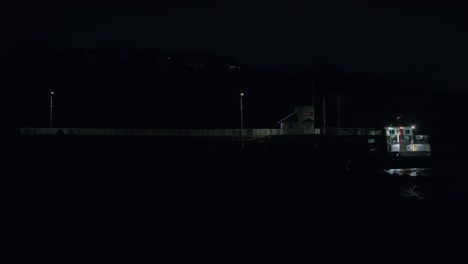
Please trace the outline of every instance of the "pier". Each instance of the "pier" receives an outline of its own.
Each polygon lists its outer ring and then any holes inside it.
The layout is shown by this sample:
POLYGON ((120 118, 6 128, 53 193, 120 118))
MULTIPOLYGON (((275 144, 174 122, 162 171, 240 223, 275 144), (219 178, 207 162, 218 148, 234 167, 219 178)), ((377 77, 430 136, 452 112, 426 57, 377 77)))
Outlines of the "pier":
POLYGON ((285 135, 281 129, 260 129, 200 130, 152 129, 94 129, 72 128, 21 128, 20 133, 20 145, 24 152, 41 154, 45 151, 53 153, 77 153, 89 155, 100 153, 111 156, 121 155, 130 157, 137 156, 149 156, 172 161, 182 157, 186 160, 233 160, 237 159, 255 161, 265 160, 292 161, 302 160, 318 165, 322 162, 335 163, 342 165, 351 158, 355 160, 359 157, 366 159, 370 156, 382 156, 386 155, 385 137, 372 129, 354 128, 337 130, 335 134, 302 134, 289 132, 285 135))
POLYGON ((192 129, 124 129, 102 128, 20 128, 20 135, 57 135, 61 134, 66 135, 83 135, 106 136, 140 136, 163 137, 216 137, 251 138, 249 139, 261 138, 270 136, 289 135, 310 135, 325 134, 345 136, 352 135, 360 135, 364 136, 369 135, 381 135, 380 131, 370 128, 330 128, 325 132, 318 129, 312 133, 304 133, 304 131, 299 129, 293 130, 289 129, 286 134, 283 129, 273 129, 269 128, 261 129, 218 129, 204 130, 200 129, 196 130, 192 129))

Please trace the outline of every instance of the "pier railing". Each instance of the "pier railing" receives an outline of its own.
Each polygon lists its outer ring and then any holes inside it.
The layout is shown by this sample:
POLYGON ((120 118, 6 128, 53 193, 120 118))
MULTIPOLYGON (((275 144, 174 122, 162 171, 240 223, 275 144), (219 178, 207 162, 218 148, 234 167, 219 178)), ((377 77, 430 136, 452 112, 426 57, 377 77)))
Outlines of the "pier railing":
POLYGON ((426 144, 430 143, 430 136, 426 135, 404 135, 399 137, 399 138, 395 135, 391 135, 387 136, 387 142, 390 144, 402 143, 407 144, 426 144))
POLYGON ((21 128, 19 132, 23 135, 86 135, 109 136, 170 136, 168 137, 190 136, 194 137, 198 136, 240 137, 253 138, 276 135, 280 135, 280 129, 231 129, 209 130, 170 129, 109 129, 87 128, 21 128))
MULTIPOLYGON (((178 137, 182 136, 195 137, 199 136, 202 137, 234 137, 259 138, 268 136, 287 135, 294 135, 311 134, 309 133, 305 133, 304 130, 292 129, 285 131, 278 129, 218 129, 210 130, 178 129, 133 129, 79 128, 21 128, 19 132, 23 135, 85 135, 108 136, 155 136, 178 137)), ((336 129, 328 128, 325 134, 332 135, 340 135, 344 136, 355 135, 380 135, 380 131, 370 128, 342 128, 336 129)), ((316 134, 321 134, 319 130, 314 133, 316 134)))
POLYGON ((381 132, 372 128, 335 128, 332 132, 333 134, 333 132, 338 135, 380 135, 381 132))

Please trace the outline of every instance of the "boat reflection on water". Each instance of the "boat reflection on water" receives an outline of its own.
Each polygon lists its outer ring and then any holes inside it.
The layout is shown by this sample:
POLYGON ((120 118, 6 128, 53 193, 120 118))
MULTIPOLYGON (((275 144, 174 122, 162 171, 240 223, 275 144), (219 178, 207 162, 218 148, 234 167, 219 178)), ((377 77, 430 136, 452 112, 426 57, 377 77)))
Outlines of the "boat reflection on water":
POLYGON ((393 175, 402 176, 402 180, 396 190, 396 194, 400 197, 416 199, 420 200, 424 199, 427 193, 425 193, 426 188, 423 181, 417 181, 417 178, 421 179, 424 177, 428 178, 431 174, 431 169, 425 168, 397 168, 393 169, 388 169, 383 171, 389 175, 393 175))
POLYGON ((421 186, 419 185, 413 185, 408 188, 407 187, 403 188, 402 189, 400 193, 401 196, 409 198, 416 198, 420 200, 424 199, 423 195, 422 197, 421 186))
POLYGON ((409 176, 414 177, 429 176, 430 174, 430 169, 428 168, 399 168, 395 169, 389 169, 385 170, 384 169, 385 173, 392 175, 409 176))
POLYGON ((409 168, 396 168, 381 170, 383 176, 389 179, 387 186, 391 186, 393 198, 398 197, 398 199, 417 198, 423 197, 424 200, 439 201, 445 201, 447 200, 468 202, 468 177, 466 177, 468 169, 463 162, 453 161, 452 162, 440 163, 430 168, 417 167, 409 168))

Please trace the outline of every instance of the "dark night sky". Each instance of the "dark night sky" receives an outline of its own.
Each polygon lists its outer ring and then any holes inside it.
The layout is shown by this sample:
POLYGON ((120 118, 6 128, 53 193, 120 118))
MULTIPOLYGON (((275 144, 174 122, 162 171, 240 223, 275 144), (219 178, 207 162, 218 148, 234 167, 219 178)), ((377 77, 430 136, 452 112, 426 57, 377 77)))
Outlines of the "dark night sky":
POLYGON ((122 43, 131 46, 151 46, 169 52, 205 52, 235 57, 240 62, 251 67, 305 71, 314 61, 322 60, 344 71, 381 76, 403 83, 415 83, 423 87, 467 92, 468 82, 467 71, 468 53, 467 22, 465 10, 461 4, 437 2, 377 1, 205 1, 172 0, 168 1, 25 1, 19 1, 3 1, 0 5, 0 20, 1 48, 5 55, 20 42, 37 42, 56 47, 96 46, 103 42, 122 43))
POLYGON ((318 56, 348 69, 382 72, 404 78, 409 77, 440 82, 440 84, 462 89, 467 86, 466 73, 468 57, 466 32, 467 22, 463 6, 451 3, 415 2, 411 4, 397 1, 205 1, 15 1, 10 4, 2 3, 7 8, 2 8, 2 46, 12 47, 18 39, 26 38, 58 45, 93 45, 101 41, 112 41, 123 42, 133 45, 156 45, 163 50, 186 51, 206 51, 232 55, 249 64, 288 68, 302 67, 318 56))

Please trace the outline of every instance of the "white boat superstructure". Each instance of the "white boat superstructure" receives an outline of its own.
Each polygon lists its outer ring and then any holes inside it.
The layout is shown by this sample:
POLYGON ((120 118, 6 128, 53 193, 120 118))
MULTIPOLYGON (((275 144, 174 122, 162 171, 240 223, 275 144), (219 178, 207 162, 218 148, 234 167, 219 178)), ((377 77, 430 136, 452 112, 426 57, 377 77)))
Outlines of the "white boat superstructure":
POLYGON ((386 137, 388 152, 391 157, 395 158, 414 157, 431 157, 430 137, 427 135, 414 135, 415 126, 398 126, 396 127, 390 126, 385 128, 386 137))

